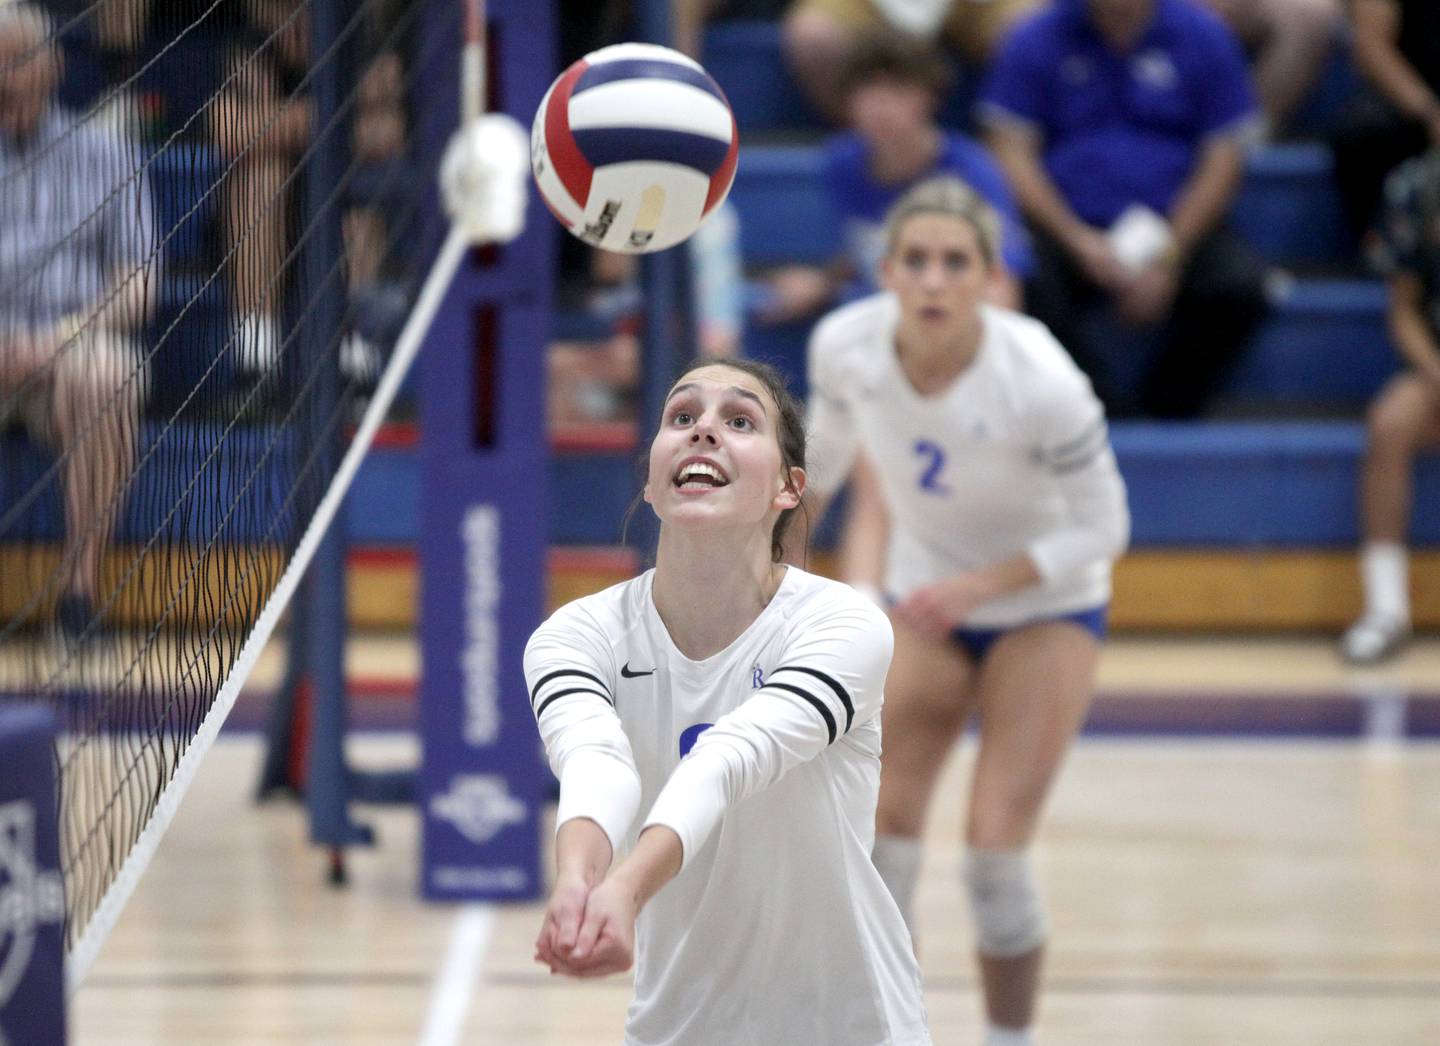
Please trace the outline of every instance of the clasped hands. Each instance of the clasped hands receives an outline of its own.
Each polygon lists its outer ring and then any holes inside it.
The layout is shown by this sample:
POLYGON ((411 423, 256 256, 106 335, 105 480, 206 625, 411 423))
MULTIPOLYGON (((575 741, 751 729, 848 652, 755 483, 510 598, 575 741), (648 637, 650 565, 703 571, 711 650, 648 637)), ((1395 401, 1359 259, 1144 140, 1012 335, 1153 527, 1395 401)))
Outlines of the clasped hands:
POLYGON ((612 876, 592 887, 580 875, 567 875, 557 879, 535 947, 535 960, 548 966, 552 974, 561 974, 577 977, 599 977, 628 970, 633 963, 635 926, 638 909, 634 891, 618 876, 612 876))
POLYGON ((1123 321, 1137 327, 1149 326, 1161 321, 1169 311, 1178 292, 1181 267, 1179 255, 1172 252, 1157 257, 1148 264, 1136 270, 1129 269, 1119 261, 1105 233, 1088 227, 1073 236, 1070 248, 1081 269, 1090 280, 1110 294, 1117 312, 1123 321))

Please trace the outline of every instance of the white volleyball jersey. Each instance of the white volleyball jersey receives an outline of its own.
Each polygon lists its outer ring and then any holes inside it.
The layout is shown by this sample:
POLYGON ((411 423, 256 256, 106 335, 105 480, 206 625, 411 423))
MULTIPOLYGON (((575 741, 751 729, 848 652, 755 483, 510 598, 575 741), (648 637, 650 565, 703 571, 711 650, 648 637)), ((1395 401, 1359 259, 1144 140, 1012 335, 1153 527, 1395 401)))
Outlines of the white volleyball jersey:
POLYGON ((717 655, 695 662, 678 651, 652 602, 653 571, 562 607, 534 633, 526 649, 525 670, 541 736, 562 790, 557 825, 576 817, 591 817, 607 832, 618 858, 647 824, 663 824, 675 830, 683 845, 683 870, 646 905, 638 920, 635 989, 624 1040, 632 1046, 905 1046, 929 1043, 917 964, 902 917, 870 860, 878 791, 882 689, 894 642, 887 618, 849 587, 790 567, 770 603, 742 635, 717 655))
POLYGON ((894 342, 900 307, 894 296, 883 292, 834 311, 817 326, 809 345, 809 480, 817 494, 833 494, 844 482, 861 448, 874 461, 891 519, 885 588, 899 599, 921 585, 1028 553, 1042 576, 1042 583, 979 606, 965 624, 972 627, 1002 627, 1098 606, 1110 598, 1110 565, 1128 543, 1129 518, 1124 487, 1110 446, 1103 408, 1084 375, 1042 323, 1012 311, 982 305, 983 334, 976 359, 948 388, 934 395, 920 396, 901 369, 894 342))

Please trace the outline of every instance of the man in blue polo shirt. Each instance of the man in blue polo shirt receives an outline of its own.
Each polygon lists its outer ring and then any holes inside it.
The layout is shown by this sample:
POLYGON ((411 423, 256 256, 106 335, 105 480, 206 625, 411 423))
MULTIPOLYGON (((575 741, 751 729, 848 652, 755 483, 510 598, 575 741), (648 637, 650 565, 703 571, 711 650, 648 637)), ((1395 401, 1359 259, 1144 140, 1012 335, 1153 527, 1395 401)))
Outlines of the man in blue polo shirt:
POLYGON ((1221 225, 1243 174, 1245 142, 1257 127, 1258 111, 1241 48, 1218 17, 1190 0, 1055 0, 1049 8, 1016 27, 994 62, 980 105, 993 145, 1036 235, 1036 272, 1026 290, 1030 312, 1047 323, 1089 374, 1112 413, 1182 418, 1200 413, 1266 313, 1263 265, 1221 225), (1121 368, 1107 366, 1103 331, 1081 319, 1096 304, 1108 306, 1125 325, 1157 333, 1155 355, 1136 382, 1116 379, 1121 368))

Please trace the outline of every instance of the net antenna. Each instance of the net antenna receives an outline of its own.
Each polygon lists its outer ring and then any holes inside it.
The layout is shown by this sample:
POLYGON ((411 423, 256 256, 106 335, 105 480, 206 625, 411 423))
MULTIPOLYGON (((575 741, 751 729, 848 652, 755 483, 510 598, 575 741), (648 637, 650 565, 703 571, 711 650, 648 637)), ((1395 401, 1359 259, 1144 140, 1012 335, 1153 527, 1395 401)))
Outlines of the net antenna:
POLYGON ((66 991, 72 995, 81 984, 172 821, 201 764, 316 553, 403 382, 460 265, 471 246, 512 241, 524 228, 530 143, 519 123, 507 115, 484 113, 485 33, 485 0, 464 0, 466 37, 462 55, 462 126, 453 134, 440 164, 442 199, 451 225, 393 348, 393 352, 354 435, 284 571, 261 610, 230 671, 107 891, 66 957, 66 991))
POLYGON ((530 149, 529 139, 520 124, 507 114, 486 112, 487 81, 485 0, 466 0, 466 38, 462 54, 461 99, 462 125, 452 136, 442 161, 441 180, 444 202, 451 228, 446 247, 459 238, 461 254, 467 245, 510 242, 522 231, 525 215, 530 149))

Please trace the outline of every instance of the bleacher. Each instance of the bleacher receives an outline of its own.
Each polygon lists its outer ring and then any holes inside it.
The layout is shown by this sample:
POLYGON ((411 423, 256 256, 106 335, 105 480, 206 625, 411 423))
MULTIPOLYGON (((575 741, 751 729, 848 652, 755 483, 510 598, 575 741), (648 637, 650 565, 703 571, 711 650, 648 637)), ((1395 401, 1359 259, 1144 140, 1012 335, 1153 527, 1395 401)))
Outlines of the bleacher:
MULTIPOLYGON (((1197 627, 1332 627, 1354 610, 1355 474, 1363 446, 1362 409, 1398 365, 1384 326, 1384 287, 1356 268, 1340 215, 1326 147, 1304 142, 1260 148, 1251 158, 1231 224, 1275 266, 1273 315, 1230 381, 1218 417, 1191 424, 1117 423, 1113 436, 1134 512, 1134 560, 1145 564, 1147 587, 1165 592, 1164 602, 1209 601, 1185 623, 1197 627), (1235 566, 1272 554, 1328 564, 1287 581, 1269 576, 1270 594, 1290 611, 1260 619, 1195 574, 1207 563, 1235 566)), ((743 257, 751 268, 830 258, 838 248, 837 227, 820 183, 819 126, 784 69, 775 25, 720 22, 707 35, 705 62, 735 105, 744 143, 732 197, 741 215, 743 257)), ((634 472, 633 437, 617 440, 561 440, 553 461, 552 541, 559 546, 614 546, 630 496, 634 472)), ((214 358, 200 338, 225 329, 224 281, 192 286, 182 274, 162 303, 152 333, 153 404, 173 407, 175 390, 189 388, 214 358)), ((351 496, 350 537, 357 546, 403 549, 414 542, 418 466, 413 444, 401 438, 375 450, 351 496)), ((171 272, 190 272, 213 241, 218 200, 211 191, 219 161, 202 155, 199 166, 157 164, 151 175, 171 272)), ((746 352, 775 360, 801 379, 808 322, 746 331, 746 352)), ((1430 461, 1419 470, 1414 530, 1417 544, 1440 545, 1440 462, 1430 461)), ((1354 82, 1343 46, 1300 122, 1318 130, 1354 82)), ((1440 626, 1440 556, 1417 556, 1416 623, 1440 626)), ((1129 605, 1124 565, 1117 580, 1117 622, 1137 627, 1174 625, 1177 619, 1148 595, 1129 605)), ((11 436, 4 451, 21 465, 4 471, 8 482, 32 473, 39 452, 11 436)), ((59 506, 36 507, 34 539, 59 540, 59 506)), ((122 544, 150 531, 134 503, 119 535, 122 544)), ((380 613, 381 623, 402 624, 409 611, 392 599, 380 613)), ((963 113, 966 94, 962 86, 945 111, 963 113)), ((228 380, 222 367, 211 380, 228 380)))

